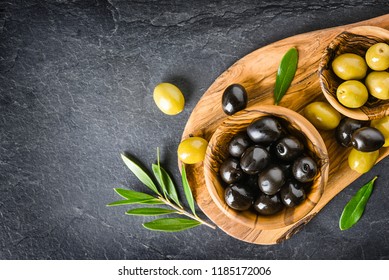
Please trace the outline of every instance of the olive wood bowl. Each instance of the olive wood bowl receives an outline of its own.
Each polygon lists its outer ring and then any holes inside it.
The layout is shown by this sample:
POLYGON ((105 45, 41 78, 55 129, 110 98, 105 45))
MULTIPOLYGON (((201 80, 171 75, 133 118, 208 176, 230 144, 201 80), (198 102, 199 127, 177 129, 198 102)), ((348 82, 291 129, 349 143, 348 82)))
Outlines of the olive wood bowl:
POLYGON ((371 26, 361 26, 352 28, 337 35, 324 51, 318 68, 321 89, 325 97, 332 106, 343 115, 360 120, 369 120, 381 118, 384 116, 389 115, 389 100, 379 100, 370 95, 368 100, 362 107, 353 109, 345 107, 337 100, 336 93, 337 87, 345 80, 343 80, 336 76, 332 69, 331 65, 334 58, 343 53, 353 53, 362 56, 364 59, 366 51, 369 47, 377 43, 382 42, 389 43, 389 31, 382 28, 371 26))
POLYGON ((271 105, 264 105, 256 104, 227 118, 216 130, 209 142, 204 161, 204 175, 207 189, 213 201, 221 211, 236 223, 236 225, 243 224, 251 228, 260 229, 277 229, 292 224, 308 215, 319 201, 325 189, 326 183, 328 179, 329 159, 327 149, 321 136, 311 123, 298 113, 284 107, 271 105), (229 156, 228 149, 228 144, 234 135, 245 130, 252 121, 267 115, 274 116, 286 121, 288 124, 288 130, 305 140, 304 144, 318 164, 318 173, 315 178, 311 189, 305 201, 296 207, 292 208, 285 208, 276 214, 269 216, 258 215, 254 210, 241 211, 237 211, 229 207, 224 200, 224 188, 219 173, 219 168, 222 162, 229 156))

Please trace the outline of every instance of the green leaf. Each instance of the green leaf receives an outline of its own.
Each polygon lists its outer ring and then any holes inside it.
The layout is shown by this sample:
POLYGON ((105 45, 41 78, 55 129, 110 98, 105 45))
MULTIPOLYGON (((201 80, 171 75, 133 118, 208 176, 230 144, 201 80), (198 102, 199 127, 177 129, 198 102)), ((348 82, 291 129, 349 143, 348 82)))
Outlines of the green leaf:
POLYGON ((177 213, 177 211, 175 210, 166 209, 162 208, 135 208, 137 209, 132 209, 127 211, 126 214, 131 215, 150 216, 162 215, 169 214, 177 213))
POLYGON ((176 232, 181 231, 195 227, 200 225, 202 224, 198 221, 189 219, 181 218, 162 218, 146 223, 143 224, 144 227, 150 230, 169 232, 176 232))
POLYGON ((152 168, 157 177, 157 174, 160 174, 161 178, 156 178, 161 186, 163 184, 162 190, 163 188, 166 192, 166 193, 178 206, 182 208, 181 204, 180 204, 176 188, 171 178, 165 169, 163 169, 160 165, 160 173, 156 172, 158 167, 157 165, 153 164, 152 168))
POLYGON ((151 195, 141 192, 139 192, 131 190, 119 188, 115 188, 114 191, 124 198, 131 200, 137 201, 138 200, 147 200, 154 199, 155 197, 151 195))
POLYGON ((374 183, 377 178, 377 176, 370 181, 358 190, 354 197, 347 203, 341 215, 339 222, 339 226, 341 230, 345 230, 350 228, 359 221, 364 211, 365 207, 372 192, 374 183))
POLYGON ((145 185, 153 191, 158 194, 160 194, 152 179, 150 177, 140 166, 133 161, 127 157, 125 155, 121 154, 122 159, 127 166, 138 179, 145 185))
POLYGON ((295 73, 297 69, 298 59, 298 50, 294 47, 289 49, 283 57, 280 63, 277 73, 276 81, 275 85, 274 94, 275 105, 278 105, 284 95, 289 87, 294 77, 295 73))
POLYGON ((161 187, 163 194, 166 194, 167 192, 165 184, 162 177, 161 171, 159 166, 155 164, 152 164, 152 170, 154 174, 154 175, 158 182, 161 187))
POLYGON ((116 206, 132 204, 162 204, 164 203, 160 200, 150 195, 144 193, 123 189, 118 188, 114 189, 118 194, 124 198, 126 198, 126 200, 121 200, 117 201, 107 204, 107 206, 116 206))
POLYGON ((163 202, 158 199, 154 198, 155 199, 149 200, 137 201, 135 202, 131 200, 123 200, 112 202, 106 205, 109 206, 117 206, 133 204, 148 204, 152 205, 159 204, 164 204, 163 202))
POLYGON ((181 169, 182 177, 182 182, 185 195, 189 206, 195 216, 197 216, 195 212, 195 208, 194 201, 193 197, 192 192, 189 185, 186 174, 185 166, 186 165, 182 164, 182 171, 181 169))

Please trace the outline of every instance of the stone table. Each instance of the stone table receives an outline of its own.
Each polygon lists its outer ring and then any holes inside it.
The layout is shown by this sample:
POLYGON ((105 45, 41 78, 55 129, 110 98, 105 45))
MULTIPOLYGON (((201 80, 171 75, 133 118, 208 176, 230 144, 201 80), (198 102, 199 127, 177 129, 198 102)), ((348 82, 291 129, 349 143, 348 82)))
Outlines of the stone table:
POLYGON ((176 152, 185 123, 199 99, 216 78, 238 59, 258 48, 287 37, 306 32, 355 22, 387 14, 389 6, 386 0, 344 1, 231 1, 174 1, 70 0, 32 1, 0 1, 0 259, 389 259, 389 198, 389 160, 383 160, 369 173, 361 177, 338 195, 299 233, 281 244, 270 246, 255 245, 239 241, 221 231, 202 227, 174 234, 148 231, 140 225, 151 218, 126 216, 123 208, 106 208, 106 204, 119 198, 113 191, 114 186, 147 191, 126 168, 120 158, 121 151, 129 152, 147 166, 155 162, 156 148, 160 146, 162 164, 173 174, 175 182, 180 182, 176 152), (344 205, 360 187, 374 175, 380 175, 363 218, 354 228, 343 232, 338 229, 338 220, 344 205), (163 115, 154 104, 152 94, 154 86, 163 81, 175 83, 184 92, 186 100, 185 110, 177 116, 163 115))

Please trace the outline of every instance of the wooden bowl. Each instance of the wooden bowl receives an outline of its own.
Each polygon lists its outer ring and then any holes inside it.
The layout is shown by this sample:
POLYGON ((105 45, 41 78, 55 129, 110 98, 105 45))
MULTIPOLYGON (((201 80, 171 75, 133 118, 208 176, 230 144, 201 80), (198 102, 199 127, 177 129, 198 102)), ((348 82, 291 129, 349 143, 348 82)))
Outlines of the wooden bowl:
POLYGON ((324 191, 328 179, 329 161, 326 147, 323 140, 318 132, 309 121, 296 112, 281 106, 265 105, 254 105, 247 109, 239 112, 232 116, 227 118, 217 129, 211 138, 208 145, 204 162, 204 173, 207 189, 213 201, 221 211, 236 223, 236 227, 242 224, 254 229, 277 229, 294 223, 304 218, 315 206, 319 201, 324 191), (293 131, 293 134, 299 133, 300 138, 305 139, 305 145, 317 162, 319 171, 314 181, 312 188, 304 202, 296 207, 292 208, 286 208, 277 214, 270 216, 265 216, 257 215, 253 210, 241 211, 237 211, 229 207, 224 200, 224 189, 219 174, 219 168, 222 162, 229 156, 228 149, 228 144, 234 135, 245 130, 252 121, 267 115, 271 115, 286 120, 289 126, 288 129, 293 131))
POLYGON ((345 107, 337 100, 336 93, 336 88, 344 81, 336 76, 332 69, 331 65, 334 58, 343 53, 353 53, 365 57, 365 54, 368 48, 373 45, 380 42, 384 42, 389 44, 389 31, 382 28, 371 26, 361 26, 359 27, 352 28, 339 34, 328 46, 324 52, 319 65, 319 73, 321 89, 328 102, 338 111, 342 114, 351 118, 362 120, 370 120, 380 118, 389 114, 389 100, 379 100, 371 96, 370 96, 368 101, 362 107, 353 109, 345 107))

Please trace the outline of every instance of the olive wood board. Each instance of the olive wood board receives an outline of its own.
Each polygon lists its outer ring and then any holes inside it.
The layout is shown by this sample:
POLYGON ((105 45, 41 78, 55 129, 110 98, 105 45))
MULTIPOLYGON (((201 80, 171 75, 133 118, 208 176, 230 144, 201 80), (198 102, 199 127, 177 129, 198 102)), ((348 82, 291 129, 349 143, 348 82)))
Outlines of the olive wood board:
MULTIPOLYGON (((200 99, 189 117, 182 136, 182 140, 192 136, 202 137, 209 141, 215 131, 228 116, 222 110, 221 101, 223 92, 228 85, 235 83, 241 84, 246 88, 248 95, 248 104, 246 111, 255 104, 270 105, 274 103, 273 91, 277 69, 284 54, 292 47, 296 47, 299 53, 299 58, 297 71, 291 85, 279 105, 286 107, 300 113, 305 106, 314 101, 326 101, 320 88, 318 68, 324 50, 337 35, 353 27, 362 26, 376 26, 389 30, 389 14, 352 24, 315 31, 294 36, 273 43, 253 51, 236 62, 217 78, 200 99)), ((200 208, 218 227, 231 236, 240 240, 257 244, 276 244, 288 239, 296 233, 318 213, 332 198, 360 176, 349 168, 347 160, 349 148, 344 148, 337 144, 334 137, 334 131, 319 131, 322 136, 328 151, 330 164, 328 181, 321 199, 318 203, 303 219, 284 227, 267 230, 258 230, 235 222, 224 214, 212 200, 205 183, 203 163, 191 165, 186 165, 187 176, 195 199, 200 208)), ((385 158, 389 153, 389 148, 381 148, 379 160, 385 158)))

